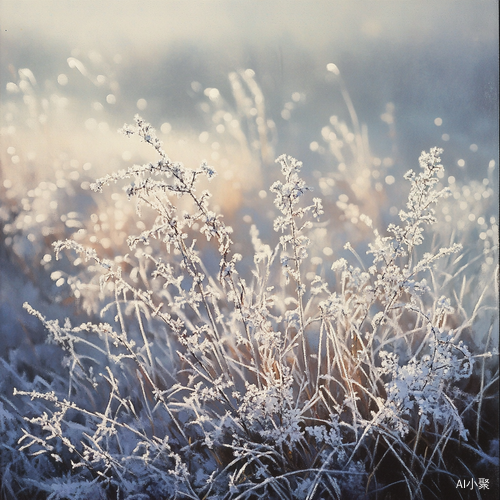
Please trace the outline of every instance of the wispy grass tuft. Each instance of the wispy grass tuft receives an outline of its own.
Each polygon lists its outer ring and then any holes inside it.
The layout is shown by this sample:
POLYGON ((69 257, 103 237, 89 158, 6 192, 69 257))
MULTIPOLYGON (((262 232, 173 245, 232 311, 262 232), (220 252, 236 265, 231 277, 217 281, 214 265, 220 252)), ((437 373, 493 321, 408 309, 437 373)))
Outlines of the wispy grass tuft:
MULTIPOLYGON (((493 336, 495 316, 483 332, 489 305, 484 298, 496 284, 487 282, 472 308, 464 299, 470 278, 460 257, 464 250, 453 238, 440 245, 438 207, 454 190, 440 184, 443 171, 438 147, 420 155, 418 172, 410 170, 404 177, 409 195, 397 221, 378 229, 367 214, 356 215, 372 235, 366 254, 346 243, 354 258, 317 259, 315 230, 321 226, 325 208, 301 176, 302 162, 284 154, 276 159, 282 175, 270 188, 277 212, 273 223, 280 242, 267 244, 254 224, 250 229, 251 250, 242 255, 234 249, 239 237, 210 203, 211 192, 199 188, 201 179, 217 183, 216 170, 204 160, 193 170, 168 157, 152 126, 136 115, 134 126, 125 125, 122 132, 147 144, 157 156, 155 160, 98 178, 91 187, 97 194, 118 182, 151 226, 128 236, 129 254, 107 258, 72 238, 54 243, 57 258, 67 251, 98 274, 101 294, 105 301, 100 320, 75 324, 48 319, 26 303, 26 310, 44 324, 51 341, 63 349, 68 378, 57 388, 15 390, 17 395, 31 399, 35 413, 27 417, 18 444, 26 463, 38 471, 23 487, 31 491, 45 491, 48 498, 103 498, 249 499, 262 497, 299 499, 380 497, 382 492, 409 498, 442 498, 443 492, 456 490, 457 479, 470 473, 460 456, 465 452, 475 458, 468 465, 499 462, 483 445, 490 422, 483 409, 498 384, 493 336), (434 235, 433 243, 420 250, 428 235, 434 235)), ((492 273, 495 264, 481 266, 483 273, 492 273)), ((497 252, 494 244, 478 260, 497 252)))

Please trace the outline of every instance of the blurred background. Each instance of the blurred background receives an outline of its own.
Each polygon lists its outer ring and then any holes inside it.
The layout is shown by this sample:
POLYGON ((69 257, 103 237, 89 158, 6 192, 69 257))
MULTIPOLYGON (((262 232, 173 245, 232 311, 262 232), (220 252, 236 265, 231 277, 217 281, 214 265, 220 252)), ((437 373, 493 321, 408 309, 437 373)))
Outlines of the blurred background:
MULTIPOLYGON (((149 0, 143 1, 0 0, 0 126, 0 340, 4 357, 16 352, 26 370, 35 355, 42 363, 41 328, 20 309, 24 300, 55 318, 95 308, 85 301, 85 290, 70 278, 77 271, 64 262, 55 263, 51 248, 52 241, 72 236, 112 257, 125 250, 125 236, 142 228, 134 219, 134 207, 124 202, 113 188, 101 196, 90 193, 89 182, 119 168, 155 159, 153 152, 115 132, 138 113, 156 128, 169 157, 195 169, 205 157, 221 175, 210 186, 215 192, 214 202, 237 229, 240 220, 265 224, 273 210, 267 186, 279 174, 273 160, 283 152, 304 161, 304 172, 325 200, 328 218, 338 222, 334 241, 322 242, 322 257, 334 257, 348 239, 363 241, 364 235, 353 230, 362 211, 384 224, 393 219, 408 193, 401 176, 410 168, 418 169, 418 155, 434 146, 443 147, 447 181, 454 186, 456 205, 443 208, 444 224, 468 232, 474 242, 490 241, 498 231, 498 2, 494 0, 344 1, 149 0)), ((327 237, 325 228, 318 228, 317 241, 327 237)))
POLYGON ((199 82, 202 88, 217 88, 226 99, 232 99, 228 73, 251 67, 264 96, 268 115, 279 128, 277 153, 287 152, 309 162, 315 159, 309 147, 333 114, 349 118, 337 86, 326 70, 327 63, 337 64, 361 122, 367 125, 372 151, 381 157, 397 147, 395 162, 414 163, 422 149, 435 145, 446 147, 448 168, 456 168, 458 160, 464 160, 463 169, 471 176, 497 155, 498 127, 498 4, 495 0, 381 1, 199 1, 71 1, 1 0, 1 63, 2 121, 5 126, 5 114, 6 84, 19 78, 18 69, 30 68, 41 89, 67 96, 81 124, 92 117, 99 121, 104 110, 112 132, 125 121, 130 121, 141 98, 147 101, 142 114, 157 127, 166 121, 176 129, 204 130, 203 118, 195 105, 193 82, 199 82), (396 137, 391 137, 380 118, 392 102, 396 137), (82 61, 94 86, 65 61, 72 56, 82 61), (109 104, 103 98, 108 91, 117 98, 109 104), (287 113, 282 113, 288 101, 295 105, 287 113), (94 79, 101 74, 109 80, 100 83, 94 79), (104 108, 92 107, 95 98, 104 108))

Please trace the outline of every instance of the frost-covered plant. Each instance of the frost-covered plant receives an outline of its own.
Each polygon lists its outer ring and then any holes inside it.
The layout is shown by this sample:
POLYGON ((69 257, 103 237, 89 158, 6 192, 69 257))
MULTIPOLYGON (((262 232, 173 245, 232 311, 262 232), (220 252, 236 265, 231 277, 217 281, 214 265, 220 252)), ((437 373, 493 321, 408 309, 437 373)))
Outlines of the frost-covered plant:
POLYGON ((404 176, 411 186, 406 209, 399 212, 399 221, 381 234, 365 214, 360 218, 374 233, 368 252, 371 263, 365 269, 354 247, 345 245, 361 262, 361 268, 341 258, 319 271, 310 258, 310 233, 324 212, 320 198, 305 201, 311 189, 300 176, 301 162, 284 154, 277 159, 283 178, 270 186, 279 212, 273 224, 280 241, 274 248, 262 241, 258 229, 252 225, 253 266, 233 250, 233 231, 210 205, 210 191, 198 190, 201 178, 211 182, 216 172, 205 160, 194 170, 170 160, 151 126, 138 116, 134 126, 124 126, 123 134, 138 137, 155 150, 158 160, 99 178, 92 187, 97 193, 110 183, 130 179, 126 194, 136 200, 139 215, 148 212, 155 214, 153 226, 128 239, 131 254, 108 260, 72 239, 55 243, 56 255, 69 248, 100 269, 101 291, 112 298, 101 312, 102 323, 59 324, 26 305, 27 310, 45 325, 51 340, 63 348, 69 376, 65 391, 16 391, 44 403, 44 412, 26 417, 27 425, 19 442, 20 449, 54 464, 29 487, 47 492, 49 498, 84 498, 91 487, 103 498, 261 498, 359 498, 389 487, 415 499, 453 486, 463 469, 453 454, 463 446, 479 460, 495 463, 470 434, 484 424, 480 404, 490 397, 498 378, 486 361, 496 352, 490 334, 482 352, 472 352, 463 331, 474 328, 473 322, 455 313, 448 283, 439 278, 444 266, 455 279, 453 260, 462 247, 454 243, 420 255, 426 227, 436 223, 435 206, 449 191, 436 188, 441 165, 437 147, 420 156, 420 174, 410 171, 404 176), (482 369, 481 389, 473 393, 465 383, 477 379, 482 369), (391 477, 382 471, 391 466, 391 477))

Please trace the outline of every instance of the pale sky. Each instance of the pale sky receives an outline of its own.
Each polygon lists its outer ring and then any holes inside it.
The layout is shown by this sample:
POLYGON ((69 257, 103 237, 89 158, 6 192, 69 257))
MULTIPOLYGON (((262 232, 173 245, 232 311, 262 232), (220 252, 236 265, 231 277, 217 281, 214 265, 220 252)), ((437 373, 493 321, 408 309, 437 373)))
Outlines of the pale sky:
POLYGON ((327 0, 303 1, 291 0, 160 0, 105 0, 0 0, 2 37, 8 40, 38 36, 54 42, 88 48, 117 50, 125 44, 128 49, 140 51, 157 48, 173 42, 238 45, 245 42, 258 44, 288 36, 297 44, 316 49, 334 43, 353 48, 362 40, 403 40, 424 43, 428 40, 450 37, 468 40, 490 41, 498 36, 497 4, 496 0, 343 0, 337 1, 327 0))

